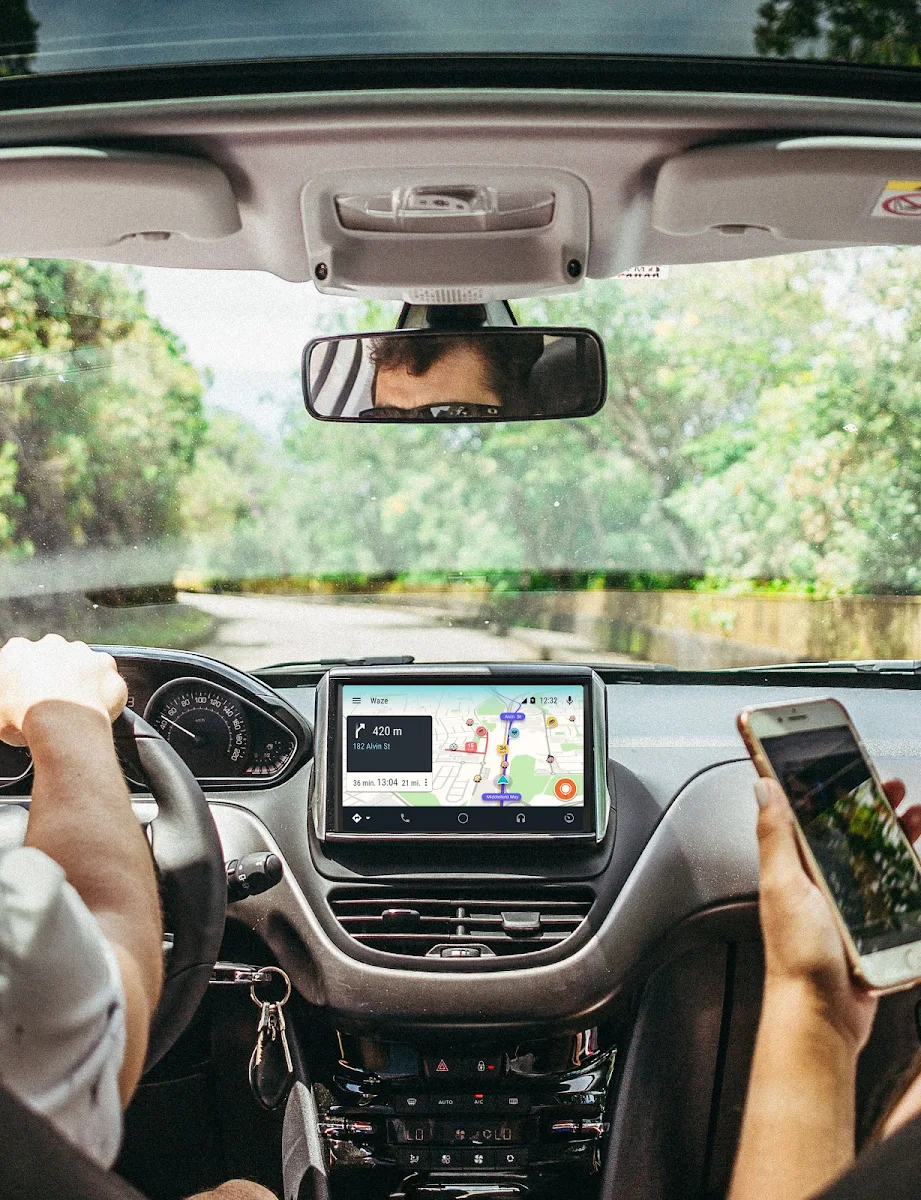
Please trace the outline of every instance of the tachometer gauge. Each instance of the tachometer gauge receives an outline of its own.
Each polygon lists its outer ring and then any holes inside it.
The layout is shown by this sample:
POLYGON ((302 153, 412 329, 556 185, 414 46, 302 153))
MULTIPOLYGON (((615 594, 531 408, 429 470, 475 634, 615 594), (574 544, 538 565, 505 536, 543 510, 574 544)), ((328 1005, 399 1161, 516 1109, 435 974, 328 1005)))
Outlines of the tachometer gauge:
POLYGON ((145 718, 176 750, 197 777, 216 778, 240 775, 249 756, 250 737, 249 725, 243 704, 233 693, 215 684, 198 679, 184 678, 165 683, 152 697, 145 712, 145 718))
POLYGON ((289 731, 278 725, 270 737, 260 741, 253 749, 245 772, 247 776, 260 777, 273 777, 281 773, 292 759, 297 748, 296 740, 289 731))

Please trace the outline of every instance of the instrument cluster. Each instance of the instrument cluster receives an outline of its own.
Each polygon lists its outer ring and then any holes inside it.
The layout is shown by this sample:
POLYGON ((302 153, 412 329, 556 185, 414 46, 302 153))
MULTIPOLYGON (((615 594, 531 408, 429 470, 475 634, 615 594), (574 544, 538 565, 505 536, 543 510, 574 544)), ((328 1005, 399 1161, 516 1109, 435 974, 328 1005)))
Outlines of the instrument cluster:
MULTIPOLYGON (((106 647, 115 657, 129 690, 128 706, 138 713, 178 752, 204 789, 244 788, 249 789, 275 785, 298 769, 312 754, 312 729, 302 716, 274 691, 247 675, 202 656, 175 651, 139 650, 106 647)), ((0 744, 0 788, 9 793, 27 792, 31 783, 31 759, 27 749, 0 744)), ((147 790, 130 731, 116 722, 115 746, 127 780, 133 791, 147 790)))

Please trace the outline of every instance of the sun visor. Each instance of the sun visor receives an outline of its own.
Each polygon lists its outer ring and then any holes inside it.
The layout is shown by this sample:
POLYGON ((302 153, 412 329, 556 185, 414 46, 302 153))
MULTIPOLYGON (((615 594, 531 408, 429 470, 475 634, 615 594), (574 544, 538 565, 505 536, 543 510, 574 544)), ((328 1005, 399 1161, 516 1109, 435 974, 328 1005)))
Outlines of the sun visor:
POLYGON ((228 178, 212 162, 185 156, 93 147, 21 146, 0 149, 0 256, 86 256, 129 239, 164 240, 175 235, 204 240, 219 239, 237 232, 241 226, 239 210, 228 178))
POLYGON ((577 290, 582 285, 589 248, 589 199, 585 184, 564 171, 455 167, 337 172, 319 176, 303 189, 302 215, 313 280, 320 291, 332 295, 359 295, 424 304, 480 303, 529 295, 577 290))
POLYGON ((651 224, 667 234, 690 236, 718 232, 732 237, 753 230, 766 230, 780 239, 847 245, 921 243, 921 139, 830 136, 808 137, 695 148, 665 162, 659 173, 653 193, 651 224))

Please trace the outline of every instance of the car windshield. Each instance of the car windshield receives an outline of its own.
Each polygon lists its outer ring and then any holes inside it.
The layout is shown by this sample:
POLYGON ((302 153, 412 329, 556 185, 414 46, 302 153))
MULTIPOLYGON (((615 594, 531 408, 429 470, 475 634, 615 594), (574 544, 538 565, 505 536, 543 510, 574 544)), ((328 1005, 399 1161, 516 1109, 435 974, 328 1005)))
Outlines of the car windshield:
POLYGON ((831 251, 748 262, 675 267, 587 285, 576 295, 514 302, 520 324, 586 326, 601 335, 608 357, 608 404, 591 418, 486 425, 347 425, 318 422, 305 411, 299 383, 300 349, 316 334, 394 328, 398 305, 322 297, 313 287, 257 273, 135 268, 52 260, 0 262, 0 634, 37 635, 50 629, 102 643, 196 647, 248 670, 273 663, 398 654, 433 661, 533 659, 720 667, 819 659, 915 657, 921 598, 921 250, 891 248, 831 251))
POLYGON ((653 7, 638 1, 585 0, 569 4, 538 0, 525 8, 516 0, 431 0, 408 4, 369 4, 360 0, 339 0, 334 4, 285 0, 257 6, 245 0, 141 0, 130 4, 94 3, 89 23, 87 5, 73 0, 0 0, 0 74, 71 72, 180 63, 399 54, 499 54, 544 53, 805 58, 850 63, 915 67, 921 62, 921 19, 915 5, 892 2, 844 5, 830 0, 727 0, 706 4, 665 0, 653 7))

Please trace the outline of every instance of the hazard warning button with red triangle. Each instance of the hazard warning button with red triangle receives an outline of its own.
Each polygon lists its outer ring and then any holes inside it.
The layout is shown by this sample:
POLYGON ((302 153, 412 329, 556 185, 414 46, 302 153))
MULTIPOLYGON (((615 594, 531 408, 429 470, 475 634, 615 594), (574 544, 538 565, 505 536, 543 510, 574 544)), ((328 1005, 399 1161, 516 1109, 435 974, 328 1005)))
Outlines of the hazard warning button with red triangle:
POLYGON ((439 1055, 423 1057, 423 1062, 425 1074, 428 1079, 442 1082, 455 1081, 461 1078, 462 1060, 452 1057, 446 1057, 439 1055))

